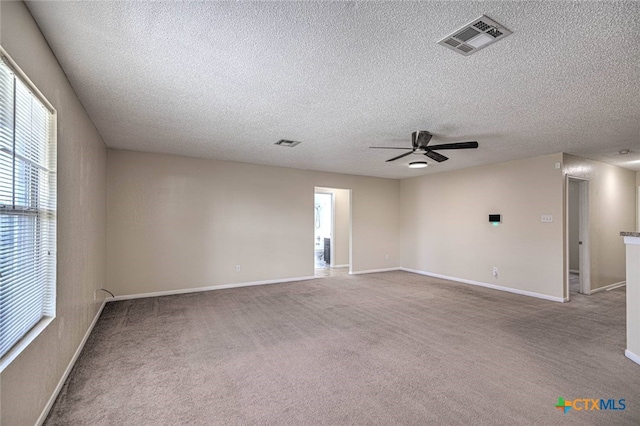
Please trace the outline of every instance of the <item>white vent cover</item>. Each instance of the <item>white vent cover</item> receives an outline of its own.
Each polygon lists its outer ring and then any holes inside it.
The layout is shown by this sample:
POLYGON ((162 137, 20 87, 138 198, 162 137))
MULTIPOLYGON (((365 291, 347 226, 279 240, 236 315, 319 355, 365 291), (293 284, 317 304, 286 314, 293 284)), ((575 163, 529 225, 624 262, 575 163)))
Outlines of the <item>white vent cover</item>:
POLYGON ((282 139, 275 143, 275 145, 276 145, 288 147, 294 147, 302 142, 297 141, 287 140, 282 139))
POLYGON ((465 56, 470 55, 483 48, 513 33, 500 24, 491 19, 485 15, 483 15, 468 24, 452 33, 437 43, 465 56))

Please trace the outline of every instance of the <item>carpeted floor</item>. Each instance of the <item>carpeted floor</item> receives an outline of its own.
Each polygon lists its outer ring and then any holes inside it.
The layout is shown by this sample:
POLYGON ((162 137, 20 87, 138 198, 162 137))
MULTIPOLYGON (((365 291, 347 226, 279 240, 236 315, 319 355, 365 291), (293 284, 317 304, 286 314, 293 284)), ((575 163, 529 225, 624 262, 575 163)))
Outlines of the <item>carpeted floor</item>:
POLYGON ((315 278, 334 277, 341 277, 349 275, 349 267, 327 267, 320 268, 315 268, 315 278))
POLYGON ((570 303, 562 304, 401 272, 387 272, 136 300, 108 303, 48 418, 46 425, 160 425, 271 424, 275 425, 408 424, 640 424, 640 366, 625 358, 625 289, 619 289, 590 296, 574 295, 570 303), (570 411, 565 414, 554 407, 560 396, 568 400, 580 398, 626 399, 626 411, 570 411))

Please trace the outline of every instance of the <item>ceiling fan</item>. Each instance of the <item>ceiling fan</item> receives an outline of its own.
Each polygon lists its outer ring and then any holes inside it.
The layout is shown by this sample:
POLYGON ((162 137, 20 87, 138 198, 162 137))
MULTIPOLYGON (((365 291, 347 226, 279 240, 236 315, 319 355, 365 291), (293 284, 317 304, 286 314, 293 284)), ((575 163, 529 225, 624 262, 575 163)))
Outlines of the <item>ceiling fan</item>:
POLYGON ((382 149, 405 149, 410 151, 385 161, 390 162, 399 159, 414 153, 421 153, 437 162, 442 162, 447 160, 449 158, 435 151, 440 150, 463 149, 471 149, 478 148, 478 141, 461 142, 435 145, 428 145, 433 135, 427 131, 417 131, 412 133, 412 148, 388 147, 371 147, 369 148, 382 149))

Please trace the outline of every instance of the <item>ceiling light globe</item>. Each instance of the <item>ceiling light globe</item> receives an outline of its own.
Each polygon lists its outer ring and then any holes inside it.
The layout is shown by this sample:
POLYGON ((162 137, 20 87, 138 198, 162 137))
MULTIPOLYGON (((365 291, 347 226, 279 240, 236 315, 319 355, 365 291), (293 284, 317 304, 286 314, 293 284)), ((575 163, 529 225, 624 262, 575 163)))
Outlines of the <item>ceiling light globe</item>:
POLYGON ((428 163, 423 161, 419 162, 413 162, 409 163, 409 168, 413 168, 417 169, 420 168, 424 168, 428 166, 428 163))

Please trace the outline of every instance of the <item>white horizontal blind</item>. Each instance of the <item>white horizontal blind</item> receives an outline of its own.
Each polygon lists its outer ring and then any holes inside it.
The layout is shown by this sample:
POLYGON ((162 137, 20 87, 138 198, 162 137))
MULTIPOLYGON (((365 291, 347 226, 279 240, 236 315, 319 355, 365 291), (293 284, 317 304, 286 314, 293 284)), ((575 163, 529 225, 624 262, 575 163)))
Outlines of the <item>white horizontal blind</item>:
POLYGON ((4 61, 0 61, 0 357, 6 353, 45 316, 55 317, 56 250, 56 152, 53 115, 20 79, 4 61))

